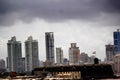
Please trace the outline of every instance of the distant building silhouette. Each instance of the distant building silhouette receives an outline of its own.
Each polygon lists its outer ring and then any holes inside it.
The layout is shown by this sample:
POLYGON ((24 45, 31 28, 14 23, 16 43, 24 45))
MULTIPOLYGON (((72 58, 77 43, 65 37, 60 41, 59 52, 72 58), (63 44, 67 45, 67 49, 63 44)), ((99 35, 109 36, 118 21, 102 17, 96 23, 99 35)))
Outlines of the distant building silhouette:
POLYGON ((16 41, 16 37, 15 36, 10 39, 12 40, 8 40, 7 46, 8 52, 8 70, 10 71, 21 72, 21 63, 22 55, 21 42, 20 41, 16 41))
POLYGON ((39 57, 38 52, 38 41, 37 40, 33 40, 32 36, 29 36, 27 40, 25 42, 25 51, 26 65, 26 71, 29 72, 30 72, 35 68, 39 66, 39 59, 38 55, 39 57))
POLYGON ((91 56, 90 56, 88 61, 90 65, 91 64, 95 64, 94 63, 95 56, 93 55, 91 56))
POLYGON ((78 64, 80 59, 80 52, 79 47, 76 46, 76 43, 71 43, 71 47, 69 49, 69 58, 70 64, 78 64))
POLYGON ((109 44, 105 46, 106 48, 106 60, 109 61, 113 61, 115 53, 114 55, 114 45, 109 44))
POLYGON ((120 53, 120 30, 118 28, 118 30, 114 32, 114 48, 115 54, 116 54, 120 53))
POLYGON ((56 58, 57 64, 63 64, 63 50, 60 48, 56 48, 56 58))
POLYGON ((53 32, 46 32, 45 34, 46 48, 46 61, 50 63, 51 63, 52 66, 55 62, 54 51, 54 37, 53 32))
POLYGON ((69 60, 67 58, 63 58, 63 65, 69 65, 69 60))
POLYGON ((1 59, 0 60, 0 69, 5 69, 5 60, 1 59))
POLYGON ((9 70, 8 61, 8 55, 6 58, 6 69, 9 70))
POLYGON ((88 54, 84 53, 83 51, 80 55, 80 61, 83 63, 87 63, 89 59, 89 58, 88 54))

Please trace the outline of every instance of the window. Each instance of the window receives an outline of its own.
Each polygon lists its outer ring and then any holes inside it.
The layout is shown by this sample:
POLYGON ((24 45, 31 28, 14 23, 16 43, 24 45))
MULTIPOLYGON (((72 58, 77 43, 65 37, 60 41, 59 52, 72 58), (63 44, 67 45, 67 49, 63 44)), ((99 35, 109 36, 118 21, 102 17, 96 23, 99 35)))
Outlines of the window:
POLYGON ((114 32, 114 39, 118 39, 118 33, 116 32, 114 32))
POLYGON ((114 40, 114 45, 118 45, 118 40, 114 40))
POLYGON ((118 47, 113 48, 115 49, 115 52, 118 52, 118 47))

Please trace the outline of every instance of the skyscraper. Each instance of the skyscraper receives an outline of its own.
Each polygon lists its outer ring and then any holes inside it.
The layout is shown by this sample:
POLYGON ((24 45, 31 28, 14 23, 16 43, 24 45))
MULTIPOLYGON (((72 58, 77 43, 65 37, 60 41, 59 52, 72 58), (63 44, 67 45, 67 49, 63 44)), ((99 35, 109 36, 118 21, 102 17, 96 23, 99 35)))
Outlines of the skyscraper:
POLYGON ((26 66, 26 70, 27 72, 31 72, 34 68, 39 66, 39 62, 38 51, 38 41, 37 40, 33 40, 32 36, 28 37, 28 38, 25 42, 25 52, 26 66))
POLYGON ((80 59, 80 52, 79 47, 76 47, 76 43, 71 43, 71 47, 69 49, 69 60, 71 64, 78 64, 80 59))
POLYGON ((46 47, 46 61, 50 62, 52 65, 53 65, 55 61, 54 54, 54 37, 53 32, 47 32, 45 33, 46 47))
POLYGON ((63 62, 63 50, 60 48, 56 48, 56 58, 57 64, 62 64, 63 62))
POLYGON ((7 46, 8 52, 8 67, 9 71, 12 71, 21 72, 21 63, 22 55, 21 42, 20 41, 16 41, 16 37, 15 36, 10 39, 12 40, 8 40, 7 46))
POLYGON ((107 45, 106 46, 106 60, 109 61, 113 61, 114 55, 114 45, 109 44, 107 45))
POLYGON ((120 54, 120 30, 118 28, 117 31, 114 32, 114 48, 115 54, 119 54, 118 53, 120 54))

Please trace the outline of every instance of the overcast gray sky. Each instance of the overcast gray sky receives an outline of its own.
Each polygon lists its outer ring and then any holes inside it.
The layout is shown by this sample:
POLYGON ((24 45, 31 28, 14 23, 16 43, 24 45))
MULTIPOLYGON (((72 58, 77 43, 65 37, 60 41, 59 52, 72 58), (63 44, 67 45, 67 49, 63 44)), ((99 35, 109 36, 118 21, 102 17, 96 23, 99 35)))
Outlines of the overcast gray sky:
POLYGON ((29 35, 33 36, 33 38, 38 40, 39 44, 39 56, 40 60, 45 60, 45 32, 54 32, 55 42, 55 47, 62 47, 62 48, 64 52, 64 57, 68 57, 68 50, 70 46, 70 43, 72 43, 76 42, 79 47, 81 52, 85 52, 89 54, 87 55, 92 55, 92 51, 96 51, 96 56, 102 59, 102 61, 105 57, 105 45, 112 42, 113 44, 113 33, 116 29, 120 28, 120 0, 0 0, 0 58, 4 58, 5 59, 7 55, 7 42, 12 36, 16 36, 17 40, 22 42, 23 53, 23 57, 25 53, 24 48, 24 42, 27 38, 29 35))

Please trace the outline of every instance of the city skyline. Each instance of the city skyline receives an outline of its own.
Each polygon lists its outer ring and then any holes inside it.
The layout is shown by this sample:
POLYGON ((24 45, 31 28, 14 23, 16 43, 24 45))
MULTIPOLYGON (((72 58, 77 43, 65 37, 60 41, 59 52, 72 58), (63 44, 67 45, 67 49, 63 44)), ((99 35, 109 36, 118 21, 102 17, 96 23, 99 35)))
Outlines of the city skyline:
MULTIPOLYGON (((21 44, 22 45, 22 56, 25 57, 25 51, 24 50, 25 50, 25 47, 24 47, 24 41, 23 42, 21 41, 22 43, 21 44)), ((89 56, 92 56, 92 54, 95 50, 94 51, 91 51, 91 55, 89 53, 87 53, 89 56)), ((68 56, 64 56, 64 57, 69 59, 69 52, 67 53, 68 56)), ((105 44, 104 47, 106 44, 113 44, 112 40, 112 41, 105 44)), ((46 60, 46 58, 43 59, 39 58, 40 60, 45 61, 46 60)), ((102 60, 105 59, 106 55, 104 57, 102 60)), ((101 59, 99 56, 95 56, 101 59)), ((39 51, 39 56, 41 55, 39 51)), ((61 47, 61 46, 57 46, 57 47, 61 47)), ((69 46, 67 51, 69 50, 69 46)), ((4 58, 0 58, 5 60, 4 58)), ((82 51, 82 52, 85 52, 85 51, 82 51)), ((113 36, 111 36, 113 38, 113 36)), ((70 43, 68 45, 70 45, 70 43)), ((63 52, 64 52, 64 49, 63 52)), ((46 52, 45 52, 46 55, 46 52)), ((56 47, 56 45, 55 46, 56 47)), ((6 58, 6 56, 5 57, 6 58)), ((46 33, 46 32, 45 32, 46 33)), ((45 36, 45 35, 44 36, 45 36)), ((18 37, 17 37, 18 38, 18 37)), ((19 40, 20 41, 20 40, 19 40)), ((39 42, 39 41, 38 41, 39 42)), ((71 43, 72 43, 72 42, 71 43)), ((40 44, 39 44, 40 45, 40 44)), ((79 47, 79 46, 78 46, 79 47)), ((55 49, 55 48, 54 48, 55 49)), ((56 54, 56 53, 55 53, 56 54)), ((55 56, 55 55, 54 55, 55 56)))
MULTIPOLYGON (((32 36, 39 41, 39 59, 41 60, 45 60, 45 56, 46 52, 45 47, 45 40, 44 33, 47 32, 54 32, 55 43, 55 47, 60 47, 62 48, 64 53, 64 57, 68 57, 68 50, 70 43, 77 43, 81 51, 87 53, 88 55, 92 55, 92 52, 96 51, 96 56, 103 60, 104 60, 105 56, 105 45, 112 42, 113 45, 113 32, 120 28, 119 24, 120 26, 119 20, 120 22, 120 12, 119 7, 120 2, 119 0, 113 1, 115 0, 102 0, 98 1, 94 0, 43 0, 45 1, 39 0, 33 0, 35 1, 29 0, 23 0, 17 1, 11 0, 9 1, 5 0, 1 0, 0 3, 0 59, 6 59, 7 53, 7 40, 9 40, 11 36, 16 36, 18 40, 24 43, 24 42, 28 36, 32 36)), ((24 57, 25 55, 24 45, 23 43, 22 45, 22 53, 24 57)))

